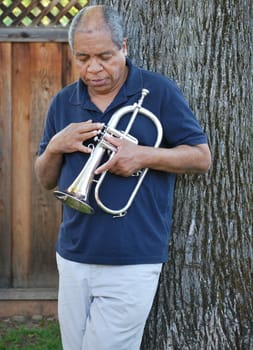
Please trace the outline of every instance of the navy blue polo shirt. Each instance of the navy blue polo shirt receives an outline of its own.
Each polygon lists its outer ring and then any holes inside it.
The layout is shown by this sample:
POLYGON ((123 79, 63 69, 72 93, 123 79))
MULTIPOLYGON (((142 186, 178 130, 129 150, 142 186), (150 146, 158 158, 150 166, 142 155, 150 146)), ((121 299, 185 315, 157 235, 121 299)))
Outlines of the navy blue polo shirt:
MULTIPOLYGON (((89 203, 95 209, 95 214, 89 215, 81 213, 64 205, 62 222, 60 226, 56 249, 59 254, 64 258, 78 262, 100 264, 133 264, 166 262, 168 258, 168 246, 170 235, 175 175, 161 171, 149 170, 130 208, 125 216, 116 218, 99 208, 94 198, 94 185, 90 186, 89 203)), ((111 104, 103 113, 91 102, 86 88, 81 79, 65 87, 54 97, 48 111, 44 132, 40 145, 39 154, 43 153, 50 139, 69 124, 81 122, 91 119, 95 122, 103 122, 107 124, 114 113, 124 106, 132 105, 139 100, 143 87, 151 92, 144 98, 143 107, 155 114, 162 124, 163 130, 163 139, 160 147, 169 148, 184 144, 191 145, 207 143, 206 137, 179 89, 173 81, 159 74, 140 69, 127 60, 129 71, 127 80, 111 104)), ((135 185, 136 177, 125 178, 109 174, 105 178, 100 195, 103 202, 109 207, 116 210, 124 206, 132 189, 135 185)), ((58 183, 59 190, 66 190, 81 171, 88 158, 86 154, 77 152, 69 154, 65 154, 58 183)), ((156 130, 152 122, 143 115, 138 115, 130 133, 139 140, 139 144, 151 146, 155 143, 156 135, 156 130)), ((130 116, 125 114, 121 119, 117 128, 122 131, 126 126, 130 116)))

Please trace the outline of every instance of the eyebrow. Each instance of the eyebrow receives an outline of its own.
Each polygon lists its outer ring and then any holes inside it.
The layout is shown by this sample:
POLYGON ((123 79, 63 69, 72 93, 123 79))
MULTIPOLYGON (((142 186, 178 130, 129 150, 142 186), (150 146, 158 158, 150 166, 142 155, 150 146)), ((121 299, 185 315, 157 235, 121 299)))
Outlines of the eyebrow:
MULTIPOLYGON (((91 55, 84 53, 80 52, 76 52, 75 55, 77 57, 87 57, 91 55)), ((96 56, 111 55, 112 53, 112 51, 105 51, 100 53, 99 53, 94 56, 96 56)))

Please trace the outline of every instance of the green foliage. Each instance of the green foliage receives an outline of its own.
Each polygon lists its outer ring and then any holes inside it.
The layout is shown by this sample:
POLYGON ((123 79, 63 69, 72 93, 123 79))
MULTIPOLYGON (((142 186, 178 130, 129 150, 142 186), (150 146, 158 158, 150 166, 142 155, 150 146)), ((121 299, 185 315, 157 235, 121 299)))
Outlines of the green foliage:
MULTIPOLYGON (((15 25, 19 25, 27 27, 33 25, 33 19, 39 17, 45 8, 49 7, 50 11, 43 16, 40 20, 39 25, 46 26, 52 25, 53 18, 59 15, 60 10, 65 7, 69 5, 70 0, 58 0, 53 8, 50 8, 51 1, 49 0, 41 0, 33 4, 32 0, 23 0, 19 1, 7 0, 3 0, 0 4, 0 16, 2 16, 2 24, 5 26, 10 26, 15 25), (29 7, 30 13, 23 17, 22 12, 23 10, 29 7), (5 16, 4 12, 6 11, 6 8, 12 8, 10 14, 5 16)), ((70 19, 78 13, 78 8, 86 6, 89 0, 76 0, 76 2, 73 2, 73 6, 68 10, 68 15, 65 15, 59 18, 57 25, 66 26, 70 24, 70 19)))
POLYGON ((8 324, 3 325, 3 322, 1 322, 0 327, 0 350, 17 350, 15 349, 24 350, 62 350, 61 342, 60 337, 59 327, 57 322, 48 321, 46 322, 41 322, 30 326, 26 325, 15 325, 11 324, 11 328, 8 324))

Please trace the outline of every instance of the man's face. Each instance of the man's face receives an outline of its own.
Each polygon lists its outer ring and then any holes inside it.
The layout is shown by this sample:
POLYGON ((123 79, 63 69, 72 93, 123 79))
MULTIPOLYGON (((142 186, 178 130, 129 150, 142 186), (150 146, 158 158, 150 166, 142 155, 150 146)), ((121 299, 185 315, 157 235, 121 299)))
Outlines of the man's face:
POLYGON ((88 88, 89 93, 95 95, 108 94, 120 88, 126 79, 127 72, 127 68, 125 64, 125 57, 127 52, 125 39, 122 44, 122 48, 120 50, 112 41, 110 32, 98 30, 100 31, 87 32, 83 31, 77 31, 74 38, 74 55, 79 72, 81 78, 88 88))

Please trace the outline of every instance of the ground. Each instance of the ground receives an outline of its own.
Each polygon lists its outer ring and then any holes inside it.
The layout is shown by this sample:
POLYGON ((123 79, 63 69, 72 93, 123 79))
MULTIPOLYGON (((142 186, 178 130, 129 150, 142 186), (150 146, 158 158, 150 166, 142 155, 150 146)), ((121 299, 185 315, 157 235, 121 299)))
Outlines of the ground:
POLYGON ((44 318, 40 315, 36 315, 32 317, 16 316, 9 318, 0 318, 0 350, 9 350, 21 349, 25 350, 29 349, 44 350, 55 350, 62 349, 61 346, 60 335, 58 321, 54 318, 44 318))

